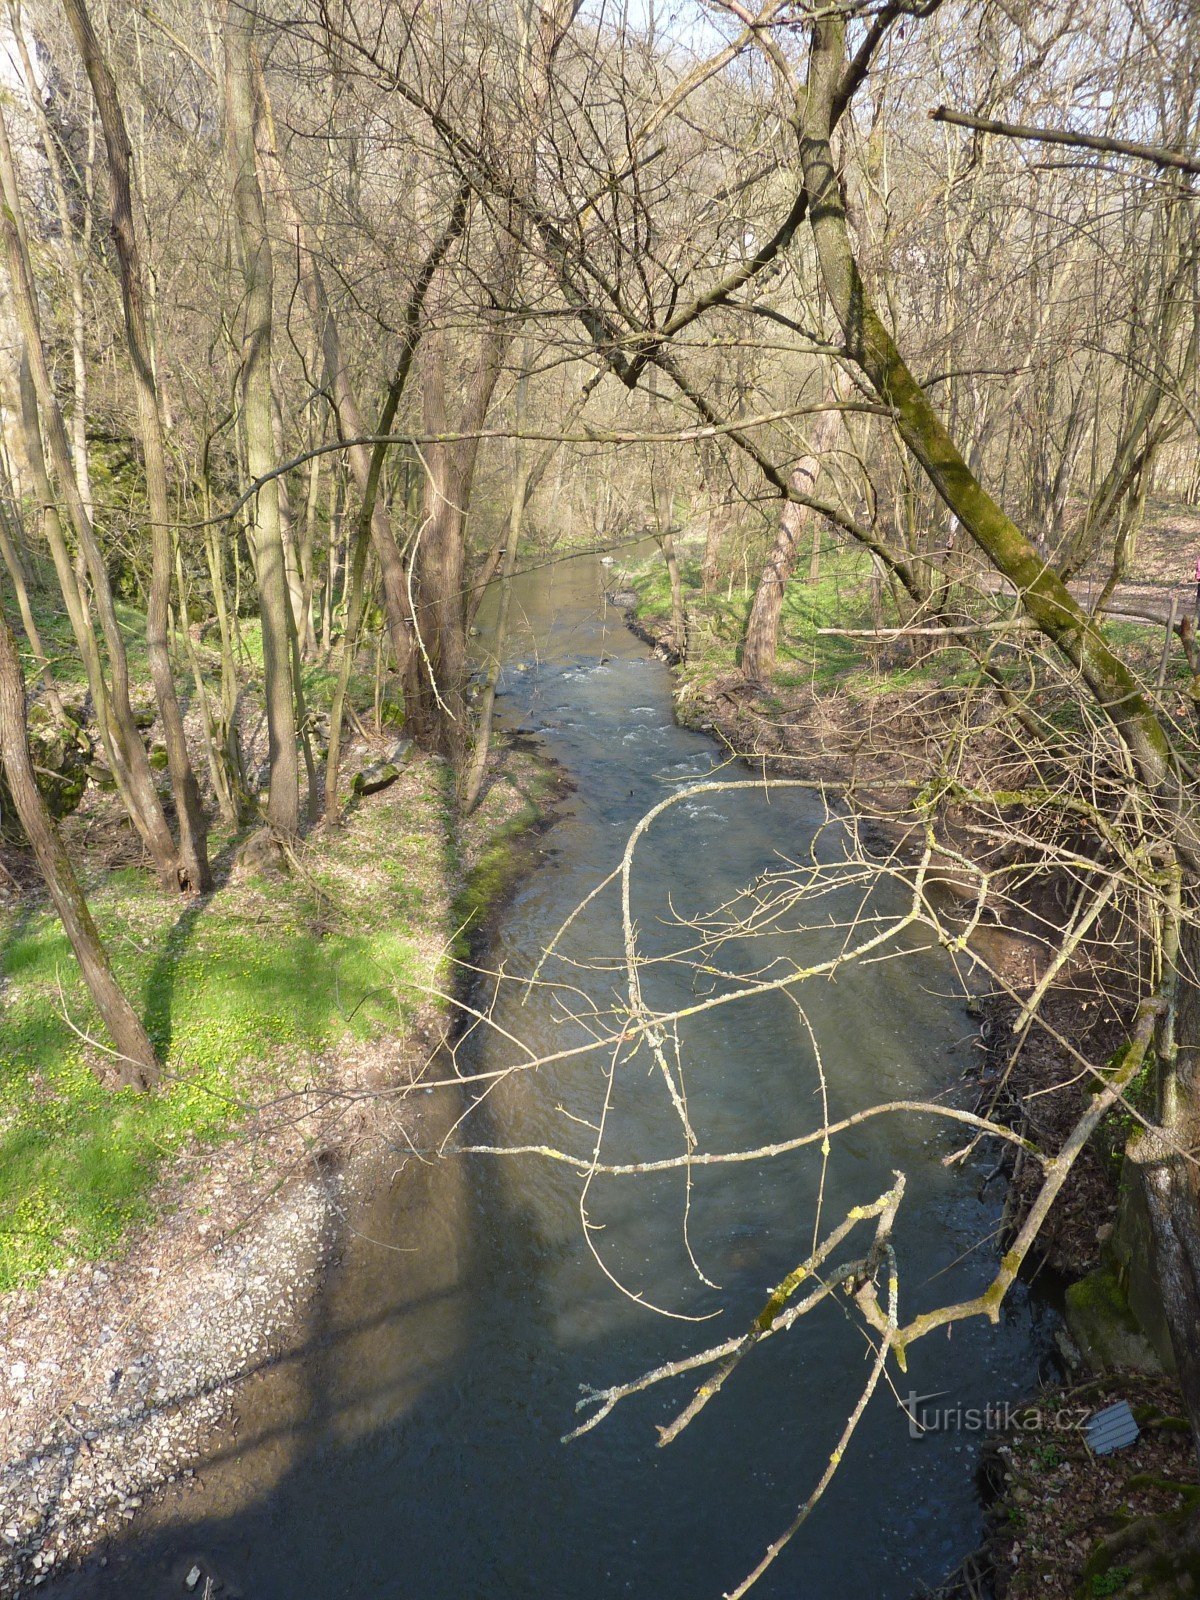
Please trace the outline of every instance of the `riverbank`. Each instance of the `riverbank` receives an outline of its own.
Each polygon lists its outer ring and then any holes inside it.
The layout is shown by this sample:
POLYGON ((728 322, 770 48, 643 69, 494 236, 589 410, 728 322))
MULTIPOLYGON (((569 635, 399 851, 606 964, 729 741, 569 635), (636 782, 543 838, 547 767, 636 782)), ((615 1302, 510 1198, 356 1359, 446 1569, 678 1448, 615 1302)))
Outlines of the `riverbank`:
MULTIPOLYGON (((96 879, 89 888, 122 978, 152 1001, 165 954, 170 956, 166 1093, 219 1104, 168 1141, 149 1097, 90 1105, 91 1148, 69 1083, 50 1066, 63 1017, 83 1018, 82 1004, 44 947, 56 936, 32 886, 6 903, 5 1013, 8 1090, 23 1066, 36 1119, 72 1118, 56 1169, 53 1138, 38 1123, 26 1129, 25 1210, 9 1204, 8 1224, 64 1212, 92 1157, 104 1204, 15 1236, 0 1317, 0 1596, 24 1592, 103 1544, 163 1485, 188 1476, 204 1441, 228 1427, 244 1383, 276 1360, 306 1316, 337 1246, 346 1210, 377 1174, 380 1152, 412 1136, 413 1110, 407 1092, 419 1084, 455 1023, 448 1006, 430 995, 454 987, 453 963, 521 869, 523 845, 559 792, 559 779, 529 746, 501 744, 479 809, 461 826, 454 821, 442 762, 412 757, 388 786, 361 799, 340 829, 309 836, 287 875, 233 869, 232 851, 213 896, 181 913, 128 875, 96 879), (114 1196, 112 1163, 126 1147, 154 1166, 138 1168, 123 1207, 114 1196), (192 1029, 187 1010, 193 991, 224 1011, 192 1029)), ((66 1073, 89 1073, 96 1047, 77 1038, 66 1073)), ((11 1144, 20 1107, 5 1112, 11 1144)))
MULTIPOLYGON (((1051 1285, 1055 1300, 1067 1289, 1071 1330, 1062 1331, 1063 1380, 1033 1397, 1039 1415, 1130 1398, 1143 1430, 1137 1445, 1103 1461, 1091 1455, 1078 1435, 1064 1441, 1020 1433, 1000 1438, 989 1448, 987 1543, 939 1594, 1056 1597, 1177 1592, 1151 1586, 1156 1561, 1173 1583, 1188 1562, 1178 1534, 1199 1499, 1196 1465, 1176 1386, 1130 1315, 1124 1293, 1129 1263, 1115 1254, 1121 1156, 1131 1117, 1120 1108, 1105 1119, 1076 1162, 1025 1268, 1026 1277, 1051 1285)), ((999 701, 976 679, 964 684, 930 659, 916 666, 878 662, 873 673, 857 660, 845 674, 812 666, 807 683, 785 668, 770 685, 751 684, 716 650, 681 655, 655 574, 622 588, 630 627, 673 665, 676 714, 682 723, 708 732, 755 771, 824 781, 861 818, 860 835, 877 854, 913 858, 924 842, 912 801, 941 779, 948 744, 954 740, 961 788, 995 787, 998 770, 1016 787, 1023 754, 997 736, 999 701)), ((1043 1026, 1018 1043, 1014 1034, 1023 1002, 1043 978, 1067 913, 1052 880, 994 896, 971 942, 991 972, 973 1009, 978 1021, 977 1068, 962 1080, 963 1108, 998 1117, 1055 1149, 1087 1104, 1090 1079, 1079 1062, 1109 1063, 1124 1043, 1133 1000, 1132 959, 1121 948, 1077 953, 1050 981, 1041 1005, 1043 1026)), ((1000 862, 994 816, 957 802, 939 811, 938 839, 973 867, 991 870, 1000 862)), ((1034 1164, 1017 1160, 989 1175, 1005 1186, 999 1251, 1025 1218, 1041 1181, 1034 1164)), ((940 877, 947 919, 954 922, 954 899, 974 890, 973 872, 957 870, 944 850, 940 877)))

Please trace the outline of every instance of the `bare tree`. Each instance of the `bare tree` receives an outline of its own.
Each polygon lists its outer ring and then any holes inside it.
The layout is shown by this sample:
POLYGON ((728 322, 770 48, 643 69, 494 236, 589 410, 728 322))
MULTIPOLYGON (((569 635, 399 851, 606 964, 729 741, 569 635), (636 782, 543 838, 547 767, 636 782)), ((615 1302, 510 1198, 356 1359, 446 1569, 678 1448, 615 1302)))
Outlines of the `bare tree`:
POLYGON ((240 241, 245 286, 246 330, 243 354, 242 387, 248 473, 257 486, 251 500, 262 625, 265 691, 270 745, 270 782, 266 817, 270 825, 284 835, 296 834, 299 826, 299 770, 291 636, 274 438, 271 366, 274 274, 270 241, 256 163, 256 130, 260 110, 252 73, 252 44, 257 8, 225 6, 223 14, 224 71, 223 78, 227 149, 234 210, 240 241))
POLYGON ((145 287, 132 205, 129 140, 114 77, 102 53, 83 0, 64 0, 64 7, 94 93, 107 148, 113 199, 112 232, 120 265, 125 327, 137 399, 150 516, 153 569, 146 626, 147 649, 164 736, 179 827, 184 886, 201 892, 211 885, 206 842, 207 827, 188 751, 168 648, 168 615, 173 572, 171 520, 163 419, 155 376, 145 306, 145 287))

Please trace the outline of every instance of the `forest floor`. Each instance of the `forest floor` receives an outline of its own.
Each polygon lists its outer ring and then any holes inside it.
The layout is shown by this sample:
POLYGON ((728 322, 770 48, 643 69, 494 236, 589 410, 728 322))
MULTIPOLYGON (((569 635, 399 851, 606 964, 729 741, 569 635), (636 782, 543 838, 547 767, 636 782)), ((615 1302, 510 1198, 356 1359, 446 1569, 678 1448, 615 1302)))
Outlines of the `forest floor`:
MULTIPOLYGON (((756 770, 828 783, 835 803, 858 816, 862 842, 878 855, 914 859, 919 847, 910 798, 940 770, 948 743, 957 739, 960 782, 1020 772, 1021 752, 1005 748, 994 729, 995 699, 965 651, 943 646, 917 659, 897 641, 868 641, 819 630, 871 628, 870 569, 851 551, 826 552, 819 584, 793 579, 785 597, 778 668, 770 684, 749 684, 737 668, 736 650, 751 597, 731 588, 706 598, 699 593, 698 554, 682 548, 689 631, 687 661, 679 662, 671 626, 669 589, 659 557, 616 575, 614 591, 630 609, 631 626, 675 663, 675 706, 680 721, 710 733, 756 770)), ((1138 1523, 1162 1544, 1200 1499, 1195 1460, 1173 1380, 1119 1370, 1089 1377, 1068 1337, 1062 1380, 1032 1397, 1041 1414, 1128 1397, 1143 1428, 1137 1444, 1110 1458, 1092 1456, 1078 1431, 1062 1438, 1021 1432, 992 1441, 988 1475, 989 1535, 986 1551, 939 1593, 949 1596, 1080 1597, 1161 1592, 1142 1585, 1150 1558, 1134 1539, 1124 1557, 1114 1533, 1138 1523)), ((1021 1003, 1040 978, 1064 910, 1045 887, 1035 895, 1002 896, 973 943, 989 969, 979 1004, 978 1066, 957 1088, 964 1106, 1024 1121, 1027 1130, 1053 1148, 1088 1102, 1076 1055, 1106 1064, 1127 1038, 1132 978, 1127 953, 1097 944, 1063 971, 1041 1007, 1047 1028, 1032 1035, 1011 1067, 1012 1027, 1021 1003)), ((1030 1269, 1058 1299, 1063 1287, 1106 1265, 1117 1212, 1120 1160, 1130 1115, 1118 1110, 1105 1119, 1066 1181, 1030 1269)), ((1200 517, 1179 514, 1149 530, 1133 583, 1165 618, 1178 571, 1181 610, 1192 603, 1200 517)), ((1114 619, 1104 626, 1150 682, 1158 671, 1163 628, 1114 619)), ((952 808, 939 819, 943 839, 984 866, 997 864, 979 840, 978 817, 952 808)), ((1019 1223, 1034 1193, 1034 1173, 1010 1171, 1003 1223, 1010 1230, 1019 1223)), ((1176 643, 1162 696, 1190 721, 1189 673, 1176 643)), ((948 865, 941 886, 944 915, 951 918, 970 884, 948 865)))
MULTIPOLYGON (((211 837, 214 890, 181 902, 160 891, 108 790, 89 783, 80 806, 60 823, 117 975, 145 1020, 164 1066, 164 1087, 150 1095, 105 1088, 106 1048, 67 944, 23 850, 0 844, 0 1596, 24 1592, 120 1527, 158 1486, 188 1473, 202 1441, 231 1417, 243 1381, 269 1363, 307 1313, 340 1221, 386 1146, 403 1145, 413 1112, 405 1097, 430 1070, 455 1019, 442 995, 456 987, 456 965, 521 869, 523 845, 553 803, 561 780, 529 747, 502 740, 493 755, 483 801, 467 823, 456 822, 446 764, 408 751, 398 756, 399 775, 387 788, 352 801, 340 826, 310 829, 284 871, 241 849, 247 835, 211 837)), ((397 735, 383 727, 349 741, 342 780, 396 752, 397 735)))

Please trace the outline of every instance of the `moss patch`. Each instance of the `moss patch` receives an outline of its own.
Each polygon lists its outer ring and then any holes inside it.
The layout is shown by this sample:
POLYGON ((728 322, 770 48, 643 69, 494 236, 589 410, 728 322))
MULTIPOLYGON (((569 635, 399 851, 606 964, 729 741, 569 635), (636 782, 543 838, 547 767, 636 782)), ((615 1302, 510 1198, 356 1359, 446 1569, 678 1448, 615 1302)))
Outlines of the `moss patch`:
POLYGON ((1090 1367, 1097 1372, 1130 1369, 1153 1374, 1162 1372, 1161 1363, 1133 1313, 1115 1270, 1106 1263, 1069 1286, 1066 1292, 1066 1318, 1070 1331, 1090 1367))

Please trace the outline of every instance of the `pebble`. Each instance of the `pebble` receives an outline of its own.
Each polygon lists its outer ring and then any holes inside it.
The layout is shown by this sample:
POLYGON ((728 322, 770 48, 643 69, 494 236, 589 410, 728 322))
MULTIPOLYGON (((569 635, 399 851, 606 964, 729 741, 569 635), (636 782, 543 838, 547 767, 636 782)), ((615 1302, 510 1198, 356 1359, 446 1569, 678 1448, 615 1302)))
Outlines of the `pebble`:
MULTIPOLYGON (((194 1479, 193 1461, 208 1436, 228 1420, 233 1387, 249 1365, 259 1361, 306 1303, 320 1258, 320 1242, 328 1226, 331 1191, 316 1185, 298 1188, 266 1214, 254 1234, 240 1239, 201 1271, 149 1271, 163 1314, 150 1316, 139 1348, 116 1323, 114 1294, 128 1304, 128 1282, 113 1287, 110 1274, 89 1269, 67 1288, 79 1294, 96 1331, 92 1347, 111 1346, 111 1355, 77 1394, 74 1406, 57 1407, 43 1420, 57 1385, 43 1393, 44 1374, 58 1372, 58 1363, 41 1358, 36 1385, 12 1397, 24 1403, 37 1398, 42 1412, 7 1452, 10 1464, 0 1469, 0 1501, 9 1517, 0 1527, 0 1600, 41 1587, 58 1562, 87 1555, 114 1529, 132 1522, 158 1485, 194 1479)), ((17 1359, 0 1368, 14 1390, 29 1380, 29 1363, 17 1359)), ((190 1574, 189 1593, 201 1583, 203 1572, 196 1566, 190 1574)), ((75 1377, 72 1363, 63 1363, 69 1378, 75 1377)), ((211 1223, 195 1231, 212 1234, 211 1223)))

